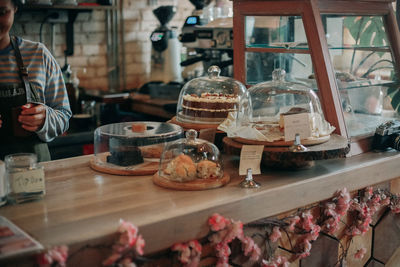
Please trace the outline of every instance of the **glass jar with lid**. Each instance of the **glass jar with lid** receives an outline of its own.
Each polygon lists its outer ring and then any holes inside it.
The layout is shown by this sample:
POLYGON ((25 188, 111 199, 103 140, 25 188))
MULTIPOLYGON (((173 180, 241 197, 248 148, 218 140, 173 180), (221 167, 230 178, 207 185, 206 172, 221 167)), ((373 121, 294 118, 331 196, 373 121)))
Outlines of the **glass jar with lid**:
POLYGON ((200 190, 219 187, 227 183, 230 179, 228 174, 224 173, 220 151, 215 145, 205 140, 197 138, 197 131, 191 129, 186 132, 186 138, 180 139, 167 145, 164 150, 160 160, 159 171, 154 176, 153 181, 157 184, 167 188, 185 190, 200 190))
POLYGON ((219 124, 226 119, 229 113, 237 111, 239 105, 242 99, 247 93, 246 87, 241 83, 233 78, 220 76, 221 69, 217 66, 211 66, 208 70, 208 76, 195 78, 186 83, 181 90, 177 106, 177 114, 176 118, 178 122, 185 123, 214 124, 219 124))
MULTIPOLYGON (((289 139, 285 135, 285 126, 294 126, 292 125, 287 125, 289 122, 290 115, 300 115, 303 120, 303 128, 299 127, 293 130, 293 135, 290 140, 294 140, 296 131, 309 131, 302 133, 298 132, 303 139, 327 139, 334 129, 325 119, 320 103, 319 99, 315 92, 304 84, 296 82, 290 82, 285 80, 285 71, 282 69, 275 69, 272 74, 272 81, 263 82, 250 87, 248 91, 249 97, 248 101, 242 101, 246 105, 239 107, 236 120, 236 126, 243 129, 247 127, 257 132, 260 141, 275 142, 289 139)), ((252 138, 245 135, 249 133, 244 131, 242 137, 250 139, 252 138)))
POLYGON ((18 153, 5 156, 6 176, 8 187, 8 201, 11 203, 22 203, 24 202, 42 199, 45 194, 45 178, 43 165, 38 164, 37 155, 32 153, 18 153))

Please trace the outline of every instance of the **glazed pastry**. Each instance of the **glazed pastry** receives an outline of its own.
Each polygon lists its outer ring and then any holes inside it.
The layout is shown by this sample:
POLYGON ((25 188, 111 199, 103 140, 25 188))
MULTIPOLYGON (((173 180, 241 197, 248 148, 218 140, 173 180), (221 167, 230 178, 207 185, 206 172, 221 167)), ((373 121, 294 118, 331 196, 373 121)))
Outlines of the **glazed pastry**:
POLYGON ((146 158, 160 158, 163 150, 163 145, 153 145, 151 146, 146 146, 140 147, 141 152, 143 157, 146 158))
POLYGON ((172 162, 171 160, 163 171, 166 175, 167 174, 169 179, 173 181, 181 182, 185 182, 190 181, 196 179, 196 165, 190 157, 186 155, 182 154, 181 154, 172 160, 172 162))
POLYGON ((207 160, 201 160, 197 165, 197 177, 203 179, 215 179, 220 177, 221 171, 219 166, 215 162, 207 160))

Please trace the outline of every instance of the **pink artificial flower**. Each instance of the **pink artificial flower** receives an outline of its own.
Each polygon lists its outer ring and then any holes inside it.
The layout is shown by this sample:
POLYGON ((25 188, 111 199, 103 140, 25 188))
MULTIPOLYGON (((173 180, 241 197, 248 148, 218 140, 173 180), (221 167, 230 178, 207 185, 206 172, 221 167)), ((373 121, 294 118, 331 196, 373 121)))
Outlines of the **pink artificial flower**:
POLYGON ((38 264, 41 266, 49 266, 57 262, 59 266, 66 266, 66 263, 68 255, 68 247, 63 245, 64 246, 56 246, 50 249, 46 252, 39 255, 37 259, 38 264))
POLYGON ((178 251, 179 253, 179 261, 184 264, 185 264, 189 262, 190 254, 190 250, 188 245, 184 243, 176 243, 178 244, 174 244, 171 248, 172 251, 178 251))
POLYGON ((320 226, 315 224, 312 228, 309 234, 307 234, 307 238, 310 240, 315 241, 319 236, 320 230, 321 232, 321 228, 320 226))
POLYGON ((251 237, 250 237, 247 236, 242 239, 241 238, 242 245, 242 249, 244 253, 245 256, 250 256, 250 260, 252 261, 256 261, 259 259, 261 252, 260 248, 258 246, 251 237))
POLYGON ((355 253, 354 258, 358 259, 362 259, 365 255, 367 251, 366 248, 365 249, 364 247, 360 249, 355 253))
POLYGON ((339 223, 340 219, 339 216, 335 216, 337 217, 332 217, 328 219, 323 222, 323 227, 326 232, 330 234, 332 234, 336 232, 339 228, 339 223))
POLYGON ((261 249, 257 246, 259 245, 255 244, 252 251, 250 258, 250 261, 258 261, 261 255, 261 249))
POLYGON ((208 223, 213 231, 218 231, 223 229, 228 225, 230 224, 230 221, 225 218, 217 213, 215 213, 209 218, 208 223))
POLYGON ((295 228, 295 226, 298 222, 299 224, 300 218, 300 217, 296 215, 296 216, 293 217, 288 219, 289 221, 289 223, 288 230, 293 232, 295 228))
POLYGON ((200 261, 201 254, 202 248, 201 244, 196 240, 193 240, 186 243, 180 243, 174 244, 171 248, 172 251, 178 251, 179 253, 179 261, 182 263, 184 267, 195 267, 199 265, 200 261))
POLYGON ((301 224, 301 228, 308 232, 311 231, 311 230, 314 225, 313 221, 313 217, 309 210, 308 212, 303 212, 301 215, 302 219, 301 224))
POLYGON ((346 188, 343 188, 341 191, 337 192, 336 196, 337 200, 335 211, 340 215, 342 216, 346 214, 350 206, 351 198, 349 193, 346 188))
POLYGON ((126 246, 131 247, 135 244, 137 236, 138 230, 138 228, 132 224, 121 219, 120 222, 119 229, 118 227, 118 232, 121 233, 119 240, 119 243, 122 245, 126 246))
POLYGON ((366 199, 370 199, 372 197, 373 193, 373 187, 367 187, 365 190, 365 196, 368 198, 366 199))
POLYGON ((279 239, 280 239, 282 235, 280 231, 280 228, 278 226, 274 226, 272 232, 269 237, 269 239, 271 242, 275 242, 279 239))
POLYGON ((143 239, 142 235, 139 235, 136 240, 135 248, 137 253, 140 255, 143 255, 144 253, 145 240, 143 239))
POLYGON ((303 240, 299 245, 300 251, 301 252, 297 253, 297 257, 300 259, 307 257, 310 255, 310 251, 312 246, 311 245, 310 241, 307 239, 303 239, 303 240))
POLYGON ((268 261, 264 260, 262 260, 262 267, 289 267, 289 263, 286 257, 282 256, 277 256, 279 257, 275 257, 268 261))

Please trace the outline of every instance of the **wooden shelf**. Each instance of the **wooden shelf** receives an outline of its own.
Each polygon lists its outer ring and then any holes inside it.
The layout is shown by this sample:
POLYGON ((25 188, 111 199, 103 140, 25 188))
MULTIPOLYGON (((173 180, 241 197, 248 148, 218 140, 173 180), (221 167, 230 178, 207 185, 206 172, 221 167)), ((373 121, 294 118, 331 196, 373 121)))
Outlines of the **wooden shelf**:
POLYGON ((31 11, 47 9, 48 10, 71 10, 82 11, 103 10, 112 10, 116 9, 116 6, 110 5, 44 5, 34 4, 36 5, 31 4, 27 4, 22 7, 23 12, 24 11, 31 11))

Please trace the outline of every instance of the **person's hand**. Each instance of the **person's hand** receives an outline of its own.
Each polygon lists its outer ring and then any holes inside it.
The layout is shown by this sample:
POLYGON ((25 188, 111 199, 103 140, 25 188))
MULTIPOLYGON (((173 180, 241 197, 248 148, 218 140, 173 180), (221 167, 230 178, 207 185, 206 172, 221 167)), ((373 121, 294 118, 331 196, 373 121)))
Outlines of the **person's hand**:
POLYGON ((26 129, 25 130, 33 132, 38 130, 41 129, 45 121, 46 115, 46 110, 44 106, 40 104, 33 104, 29 103, 22 106, 22 110, 18 118, 18 120, 21 124, 22 128, 26 129))

